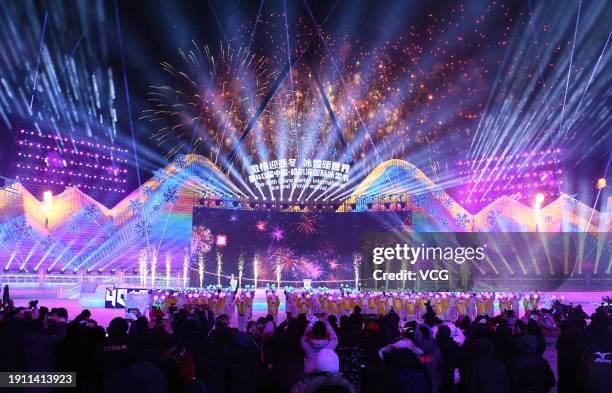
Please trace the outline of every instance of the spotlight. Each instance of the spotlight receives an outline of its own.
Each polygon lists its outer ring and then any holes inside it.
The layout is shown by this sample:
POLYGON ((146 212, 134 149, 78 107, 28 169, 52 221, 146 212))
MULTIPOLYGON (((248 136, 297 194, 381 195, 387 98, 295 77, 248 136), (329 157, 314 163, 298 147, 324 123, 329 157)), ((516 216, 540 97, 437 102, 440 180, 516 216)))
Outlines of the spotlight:
POLYGON ((305 209, 306 205, 302 203, 299 205, 299 207, 302 211, 303 210, 305 209))
POLYGON ((600 190, 605 188, 607 185, 607 180, 604 178, 599 178, 597 181, 596 185, 596 189, 600 190))
POLYGON ((323 208, 322 204, 317 204, 317 210, 321 211, 323 208))
POLYGON ((355 203, 351 203, 353 204, 350 204, 351 209, 354 210, 355 210, 357 205, 355 203))
POLYGON ((371 210, 372 208, 372 204, 371 202, 366 204, 368 210, 371 210))
POLYGON ((399 205, 401 209, 404 209, 406 205, 406 203, 404 202, 399 202, 399 205))
POLYGON ((91 269, 87 268, 89 269, 86 270, 87 274, 91 274, 91 269))
POLYGON ((47 270, 47 273, 51 273, 51 268, 47 268, 46 272, 47 270))
POLYGON ((251 209, 253 209, 257 206, 256 203, 252 202, 250 202, 249 205, 251 209))
POLYGON ((333 210, 337 210, 339 206, 338 204, 333 204, 332 206, 333 210))
POLYGON ((199 198, 199 205, 202 206, 204 205, 206 200, 204 199, 206 198, 199 198))
POLYGON ((389 202, 385 202, 387 203, 384 203, 385 209, 389 210, 391 205, 389 202))
POLYGON ((272 205, 271 203, 267 203, 266 206, 267 209, 270 210, 272 209, 272 205))
POLYGON ((287 208, 288 210, 289 206, 287 203, 283 203, 282 206, 282 208, 286 210, 287 208))
POLYGON ((215 204, 216 206, 220 206, 222 202, 221 200, 215 200, 215 204))
POLYGON ((540 192, 536 194, 535 199, 536 206, 539 208, 544 201, 544 197, 543 193, 540 192))
POLYGON ((116 272, 116 269, 112 268, 114 269, 111 269, 111 274, 113 274, 113 276, 116 272))
POLYGON ((236 208, 239 206, 239 202, 237 201, 233 201, 232 204, 233 207, 236 208))
POLYGON ((103 272, 103 270, 102 269, 98 269, 98 274, 102 274, 103 272))

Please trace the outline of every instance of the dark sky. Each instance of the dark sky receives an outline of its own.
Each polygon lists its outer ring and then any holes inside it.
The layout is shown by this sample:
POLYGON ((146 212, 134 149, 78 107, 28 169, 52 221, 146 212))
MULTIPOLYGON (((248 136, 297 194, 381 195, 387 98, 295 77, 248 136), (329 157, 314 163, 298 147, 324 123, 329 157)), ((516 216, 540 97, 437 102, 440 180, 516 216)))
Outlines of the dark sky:
MULTIPOLYGON (((81 2, 37 1, 34 7, 26 7, 15 1, 4 11, 3 18, 24 18, 23 28, 32 30, 17 36, 5 30, 0 32, 2 46, 16 45, 14 40, 23 39, 22 52, 31 65, 36 63, 41 22, 44 14, 60 16, 55 19, 49 18, 46 41, 59 43, 55 46, 60 58, 71 53, 78 38, 83 34, 82 42, 75 48, 75 59, 85 47, 89 52, 84 61, 98 62, 112 68, 116 93, 115 107, 118 119, 118 145, 132 148, 132 125, 138 147, 141 181, 146 180, 154 170, 163 164, 164 147, 158 148, 150 139, 152 124, 138 119, 144 110, 151 107, 146 98, 151 86, 171 82, 161 69, 160 61, 176 64, 181 61, 176 49, 189 47, 192 40, 213 46, 220 41, 239 38, 245 42, 260 5, 260 1, 123 1, 119 1, 81 2), (116 20, 119 15, 123 44, 124 73, 116 20), (124 88, 127 83, 131 107, 131 123, 124 88)), ((506 53, 504 42, 514 29, 531 29, 523 23, 529 8, 527 2, 512 2, 454 1, 328 1, 309 1, 317 21, 329 17, 324 29, 331 37, 347 37, 368 49, 419 32, 412 40, 426 50, 437 50, 438 43, 427 41, 434 34, 448 35, 448 41, 443 49, 450 50, 443 65, 458 59, 469 59, 482 68, 479 81, 471 80, 468 86, 482 84, 477 95, 466 91, 465 96, 473 99, 469 106, 475 114, 486 101, 495 81, 496 69, 506 53), (430 32, 431 26, 445 26, 445 19, 456 18, 455 30, 430 32), (453 50, 453 42, 460 35, 469 43, 453 50), (461 10, 461 17, 456 17, 455 10, 461 10)), ((581 145, 581 153, 573 155, 569 167, 570 176, 595 179, 605 171, 610 139, 609 134, 593 146, 581 145)), ((313 31, 313 25, 302 1, 266 0, 261 13, 263 21, 287 8, 290 32, 313 31)), ((443 159, 453 146, 459 146, 453 152, 459 158, 469 145, 465 129, 474 129, 478 121, 461 119, 460 123, 452 123, 453 130, 432 133, 430 139, 440 142, 436 159, 443 159)), ((0 122, 1 141, 0 153, 8 164, 15 159, 14 138, 16 128, 30 125, 32 120, 13 113, 12 130, 0 122)), ((253 47, 269 56, 282 57, 276 45, 283 42, 282 36, 275 42, 269 42, 263 34, 256 34, 253 47)), ((599 52, 585 50, 576 59, 577 64, 599 52)), ((575 192, 583 192, 584 198, 590 200, 593 192, 581 184, 575 192)), ((0 174, 7 176, 13 175, 13 165, 3 165, 0 174)), ((23 87, 28 92, 32 74, 24 72, 23 87)), ((442 101, 438 111, 453 107, 456 102, 442 101)), ((569 29, 559 40, 565 45, 573 32, 569 29)), ((133 187, 137 186, 136 173, 133 169, 130 181, 133 187)), ((546 32, 547 21, 540 21, 537 29, 546 32)), ((589 24, 589 10, 585 7, 584 26, 589 24)), ((0 65, 0 72, 8 74, 13 68, 0 65)), ((94 134, 95 139, 109 139, 102 133, 94 134)), ((593 30, 594 42, 601 34, 593 30)), ((295 37, 291 34, 290 45, 295 46, 295 37)), ((587 79, 588 71, 576 78, 587 79)))

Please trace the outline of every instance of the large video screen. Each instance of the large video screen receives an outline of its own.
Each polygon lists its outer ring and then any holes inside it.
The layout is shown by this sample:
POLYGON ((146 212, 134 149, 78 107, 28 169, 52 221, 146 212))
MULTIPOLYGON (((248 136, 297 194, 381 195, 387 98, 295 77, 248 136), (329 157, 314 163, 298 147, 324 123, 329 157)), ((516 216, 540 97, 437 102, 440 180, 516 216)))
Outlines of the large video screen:
POLYGON ((197 207, 193 214, 192 254, 196 265, 204 264, 206 275, 204 285, 221 283, 227 285, 231 276, 242 277, 242 285, 252 285, 256 277, 259 285, 278 283, 301 288, 305 279, 310 279, 313 286, 337 288, 343 285, 365 289, 470 290, 580 290, 597 289, 599 280, 585 280, 584 273, 604 274, 611 256, 609 235, 595 236, 589 233, 551 232, 425 232, 414 229, 412 211, 344 212, 306 212, 258 211, 197 207))
MULTIPOLYGON (((353 286, 355 278, 355 258, 360 255, 362 246, 361 242, 364 234, 374 232, 406 231, 410 227, 412 215, 410 211, 364 212, 339 213, 328 211, 302 213, 298 212, 234 210, 196 207, 193 214, 192 255, 202 254, 205 259, 206 270, 215 272, 220 258, 224 275, 234 274, 237 278, 240 265, 243 269, 244 285, 252 284, 256 269, 259 282, 276 283, 279 274, 283 285, 302 286, 304 279, 310 279, 323 286, 337 287, 342 283, 353 286)), ((215 277, 206 277, 206 281, 216 283, 215 277)))

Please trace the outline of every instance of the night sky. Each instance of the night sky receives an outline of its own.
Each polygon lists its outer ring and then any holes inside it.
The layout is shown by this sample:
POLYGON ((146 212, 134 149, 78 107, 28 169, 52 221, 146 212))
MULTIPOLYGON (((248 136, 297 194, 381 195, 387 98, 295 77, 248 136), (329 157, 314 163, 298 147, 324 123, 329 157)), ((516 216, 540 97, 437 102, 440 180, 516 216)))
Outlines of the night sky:
MULTIPOLYGON (((278 73, 286 66, 289 46, 291 56, 299 56, 305 49, 314 66, 300 58, 246 141, 237 160, 238 167, 292 154, 292 139, 310 132, 317 135, 315 140, 300 139, 299 148, 330 152, 354 161, 354 177, 363 178, 375 166, 388 158, 402 158, 413 163, 442 184, 458 177, 454 161, 556 147, 563 148, 564 191, 591 205, 595 198, 594 182, 606 172, 610 156, 609 75, 610 49, 604 50, 611 30, 612 12, 604 1, 568 1, 560 8, 557 2, 479 1, 420 2, 376 1, 267 1, 255 1, 156 1, 6 2, 0 13, 0 51, 12 54, 0 62, 1 89, 0 98, 0 153, 4 158, 0 176, 15 176, 15 138, 20 128, 49 130, 63 136, 83 136, 125 147, 138 156, 140 183, 149 178, 154 170, 167 164, 173 155, 194 151, 220 163, 235 148, 237 140, 278 73), (266 75, 261 92, 245 87, 210 80, 186 66, 178 51, 208 46, 218 60, 221 42, 235 49, 248 46, 258 12, 259 18, 250 48, 257 58, 266 58, 266 75), (175 108, 178 100, 187 109, 179 114, 143 118, 154 106, 150 93, 162 85, 174 89, 160 99, 163 105, 175 108), (312 67, 319 74, 340 126, 345 146, 337 139, 312 74, 312 67), (200 100, 191 98, 197 91, 162 69, 161 61, 185 71, 198 87, 208 86, 211 93, 200 100), (245 104, 234 104, 235 97, 223 95, 221 85, 250 95, 245 104), (158 143, 154 138, 162 127, 177 125, 176 131, 158 143), (228 119, 208 107, 213 103, 235 110, 228 119), (42 57, 39 53, 42 26, 46 18, 42 57), (196 127, 184 119, 201 115, 196 127), (312 18, 322 24, 319 35, 312 18), (99 97, 87 105, 84 97, 99 97), (579 5, 579 29, 575 30, 579 5)), ((122 195, 95 195, 111 207, 122 195)), ((129 190, 138 187, 137 167, 132 164, 129 190)))

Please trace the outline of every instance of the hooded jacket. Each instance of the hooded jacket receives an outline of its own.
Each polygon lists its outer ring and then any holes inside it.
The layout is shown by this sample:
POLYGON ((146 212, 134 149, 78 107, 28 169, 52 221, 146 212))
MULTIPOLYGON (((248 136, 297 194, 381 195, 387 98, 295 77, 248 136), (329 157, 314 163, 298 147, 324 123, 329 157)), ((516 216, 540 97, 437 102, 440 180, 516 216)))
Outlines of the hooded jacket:
POLYGON ((304 360, 304 373, 310 373, 315 370, 315 362, 317 354, 323 349, 328 349, 335 350, 338 343, 338 338, 333 328, 327 323, 326 325, 329 336, 326 338, 311 337, 311 327, 307 328, 301 340, 301 346, 305 353, 304 360))

